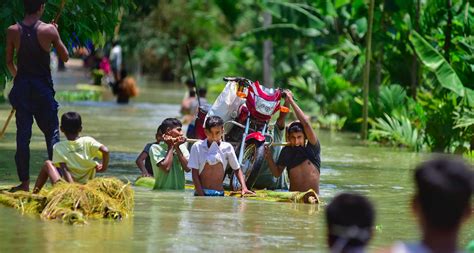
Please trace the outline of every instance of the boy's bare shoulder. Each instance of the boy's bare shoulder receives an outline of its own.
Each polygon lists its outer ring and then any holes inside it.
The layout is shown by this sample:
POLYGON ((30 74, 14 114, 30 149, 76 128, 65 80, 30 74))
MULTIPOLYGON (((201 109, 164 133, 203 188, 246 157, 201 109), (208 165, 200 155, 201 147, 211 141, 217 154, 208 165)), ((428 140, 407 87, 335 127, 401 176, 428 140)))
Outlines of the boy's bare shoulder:
POLYGON ((14 24, 9 26, 7 29, 8 32, 17 32, 19 31, 19 27, 17 23, 14 24))
POLYGON ((20 32, 20 28, 18 24, 14 24, 10 26, 7 29, 7 37, 11 38, 14 37, 12 38, 18 37, 19 39, 20 32))

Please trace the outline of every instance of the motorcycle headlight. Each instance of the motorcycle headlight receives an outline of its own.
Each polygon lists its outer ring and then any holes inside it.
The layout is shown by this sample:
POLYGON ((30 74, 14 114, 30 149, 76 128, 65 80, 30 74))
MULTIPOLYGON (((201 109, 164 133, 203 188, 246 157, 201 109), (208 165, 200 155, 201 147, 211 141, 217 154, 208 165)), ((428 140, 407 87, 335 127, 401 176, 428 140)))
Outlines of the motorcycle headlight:
POLYGON ((258 96, 255 96, 256 109, 259 113, 264 115, 271 116, 273 113, 277 103, 277 101, 268 101, 258 96))

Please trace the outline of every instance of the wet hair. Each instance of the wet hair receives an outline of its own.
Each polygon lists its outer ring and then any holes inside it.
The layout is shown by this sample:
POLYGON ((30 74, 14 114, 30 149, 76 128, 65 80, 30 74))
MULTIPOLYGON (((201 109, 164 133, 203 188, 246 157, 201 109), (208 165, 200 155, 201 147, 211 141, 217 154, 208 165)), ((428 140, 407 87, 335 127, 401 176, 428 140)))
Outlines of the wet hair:
POLYGON ((206 97, 207 91, 207 89, 203 88, 202 88, 198 90, 198 93, 199 97, 206 97))
POLYGON ((82 128, 82 120, 80 114, 76 112, 66 112, 68 113, 64 113, 61 117, 61 127, 63 131, 67 134, 76 134, 80 132, 82 128))
POLYGON ((222 118, 218 116, 212 116, 208 117, 205 123, 205 129, 208 130, 209 130, 214 127, 222 127, 224 124, 224 122, 222 118))
POLYGON ((169 130, 179 127, 182 127, 182 122, 175 118, 166 118, 157 129, 157 133, 160 133, 164 134, 169 130))
POLYGON ((466 210, 470 205, 470 199, 472 195, 474 186, 474 176, 472 170, 464 161, 450 157, 443 156, 432 159, 421 164, 416 168, 415 174, 416 194, 415 199, 419 202, 422 213, 428 224, 433 227, 440 229, 450 229, 454 228, 460 224, 462 217, 466 210))
POLYGON ((287 134, 296 133, 300 132, 304 133, 304 128, 302 123, 298 121, 295 121, 290 124, 287 129, 287 134))
POLYGON ((46 3, 46 0, 23 0, 24 8, 24 10, 27 15, 32 14, 34 14, 40 10, 41 6, 42 5, 46 3))
POLYGON ((371 233, 375 218, 375 211, 373 206, 367 198, 361 195, 353 193, 342 193, 334 198, 326 208, 325 214, 328 232, 328 241, 331 248, 340 243, 339 247, 341 247, 339 250, 355 247, 362 247, 367 244, 371 237, 371 233))

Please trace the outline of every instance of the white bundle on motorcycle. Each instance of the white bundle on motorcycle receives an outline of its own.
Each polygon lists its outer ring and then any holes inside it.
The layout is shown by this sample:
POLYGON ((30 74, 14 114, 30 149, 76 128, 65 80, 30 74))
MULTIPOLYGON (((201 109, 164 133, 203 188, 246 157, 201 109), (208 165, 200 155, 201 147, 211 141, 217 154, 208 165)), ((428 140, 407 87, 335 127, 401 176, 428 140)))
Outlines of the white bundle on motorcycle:
POLYGON ((240 106, 245 102, 245 100, 237 96, 237 83, 233 81, 229 81, 214 103, 209 111, 206 116, 206 121, 209 116, 218 116, 222 118, 225 122, 230 120, 234 120, 238 115, 238 111, 240 106))

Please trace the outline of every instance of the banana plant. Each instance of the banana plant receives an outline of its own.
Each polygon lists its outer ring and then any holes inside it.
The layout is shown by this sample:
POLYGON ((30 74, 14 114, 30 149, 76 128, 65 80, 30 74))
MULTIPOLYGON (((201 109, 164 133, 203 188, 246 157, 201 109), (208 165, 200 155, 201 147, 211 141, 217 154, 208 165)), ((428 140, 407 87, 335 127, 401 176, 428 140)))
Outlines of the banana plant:
POLYGON ((467 102, 470 106, 474 106, 474 92, 472 89, 465 87, 458 76, 454 70, 444 57, 432 46, 421 35, 414 30, 410 35, 410 41, 414 48, 416 53, 420 60, 427 69, 434 73, 439 83, 443 88, 447 89, 455 94, 460 97, 465 98, 467 102))

